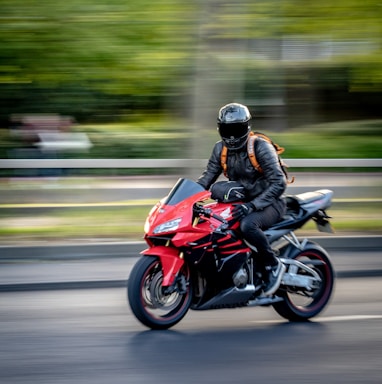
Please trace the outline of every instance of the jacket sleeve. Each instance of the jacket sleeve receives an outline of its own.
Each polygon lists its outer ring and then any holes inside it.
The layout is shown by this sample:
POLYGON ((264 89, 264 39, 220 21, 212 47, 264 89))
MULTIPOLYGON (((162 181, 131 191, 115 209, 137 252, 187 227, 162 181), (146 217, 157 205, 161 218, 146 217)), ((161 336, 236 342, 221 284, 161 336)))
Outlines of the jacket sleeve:
POLYGON ((281 197, 281 196, 285 191, 287 184, 286 177, 281 167, 278 156, 272 144, 260 138, 257 139, 255 144, 256 156, 258 162, 263 171, 262 176, 256 181, 263 184, 263 189, 261 193, 256 196, 251 202, 258 211, 272 204, 281 197))
POLYGON ((197 183, 201 184, 207 191, 211 186, 218 178, 221 174, 223 170, 221 164, 221 160, 220 162, 222 147, 222 142, 218 141, 215 145, 213 149, 210 157, 208 161, 206 169, 203 171, 202 175, 198 178, 197 183))

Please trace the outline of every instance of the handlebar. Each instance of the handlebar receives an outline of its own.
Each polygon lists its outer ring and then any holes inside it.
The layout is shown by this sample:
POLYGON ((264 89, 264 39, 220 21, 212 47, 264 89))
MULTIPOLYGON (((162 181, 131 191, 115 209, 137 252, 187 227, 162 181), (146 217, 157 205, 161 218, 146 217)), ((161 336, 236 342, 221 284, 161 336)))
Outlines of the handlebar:
POLYGON ((227 220, 220 216, 212 212, 212 209, 203 207, 203 206, 196 204, 194 207, 194 212, 200 216, 200 215, 204 215, 207 218, 211 218, 211 217, 217 220, 223 224, 228 224, 227 220))

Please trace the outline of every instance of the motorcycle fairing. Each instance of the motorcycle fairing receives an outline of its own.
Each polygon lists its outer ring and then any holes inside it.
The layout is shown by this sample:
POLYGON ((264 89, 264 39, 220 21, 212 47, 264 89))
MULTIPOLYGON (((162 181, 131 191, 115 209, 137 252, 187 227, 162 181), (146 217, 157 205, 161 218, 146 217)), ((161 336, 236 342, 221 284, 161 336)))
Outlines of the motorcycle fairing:
POLYGON ((146 249, 140 253, 143 255, 147 255, 159 257, 162 266, 163 276, 163 286, 170 286, 173 284, 177 274, 184 264, 184 260, 180 257, 179 252, 177 249, 171 247, 161 246, 157 246, 146 249))
POLYGON ((184 232, 180 232, 176 233, 174 237, 171 240, 172 244, 176 247, 181 247, 187 244, 191 246, 192 245, 201 244, 207 246, 212 244, 207 244, 205 239, 206 235, 205 231, 200 231, 199 235, 198 233, 192 232, 192 236, 190 236, 190 233, 184 232))

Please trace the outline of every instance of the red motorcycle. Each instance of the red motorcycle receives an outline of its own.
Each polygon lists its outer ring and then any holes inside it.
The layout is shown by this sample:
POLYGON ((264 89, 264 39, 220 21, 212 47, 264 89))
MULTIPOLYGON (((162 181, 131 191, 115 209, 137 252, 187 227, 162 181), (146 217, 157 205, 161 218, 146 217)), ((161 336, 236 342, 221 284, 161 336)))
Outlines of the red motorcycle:
POLYGON ((294 232, 310 220, 315 220, 319 231, 332 231, 325 211, 331 204, 333 192, 325 189, 287 197, 287 212, 281 221, 264 232, 286 268, 278 292, 271 296, 264 296, 263 267, 259 262, 257 248, 243 239, 237 221, 231 217, 232 204, 218 202, 211 199, 211 194, 195 182, 187 179, 180 179, 168 195, 153 207, 145 223, 145 239, 148 245, 133 268, 128 280, 128 300, 133 313, 142 324, 153 329, 167 329, 178 323, 186 314, 189 309, 200 310, 249 306, 272 306, 279 315, 291 321, 304 321, 317 315, 324 309, 330 299, 334 284, 335 274, 328 254, 320 245, 307 239, 298 239, 294 232))

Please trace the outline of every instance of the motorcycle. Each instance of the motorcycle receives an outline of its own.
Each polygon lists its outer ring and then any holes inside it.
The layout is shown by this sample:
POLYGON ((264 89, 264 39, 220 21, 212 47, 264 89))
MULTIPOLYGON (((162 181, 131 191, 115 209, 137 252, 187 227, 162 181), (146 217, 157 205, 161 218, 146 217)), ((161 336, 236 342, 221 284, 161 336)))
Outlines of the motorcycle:
POLYGON ((264 231, 277 255, 286 268, 280 286, 273 296, 264 296, 264 273, 256 247, 245 240, 240 233, 239 223, 231 217, 232 203, 222 203, 211 199, 211 193, 192 180, 180 178, 169 194, 155 205, 147 217, 144 229, 144 238, 148 245, 132 269, 127 286, 128 301, 135 316, 142 324, 152 329, 167 329, 178 323, 189 310, 203 310, 252 306, 272 306, 280 316, 290 321, 305 321, 319 314, 330 300, 334 284, 335 274, 329 255, 320 245, 306 238, 300 240, 294 232, 310 220, 315 222, 319 231, 333 232, 325 209, 330 207, 333 194, 331 190, 325 189, 294 195, 286 195, 287 211, 281 221, 264 231))

